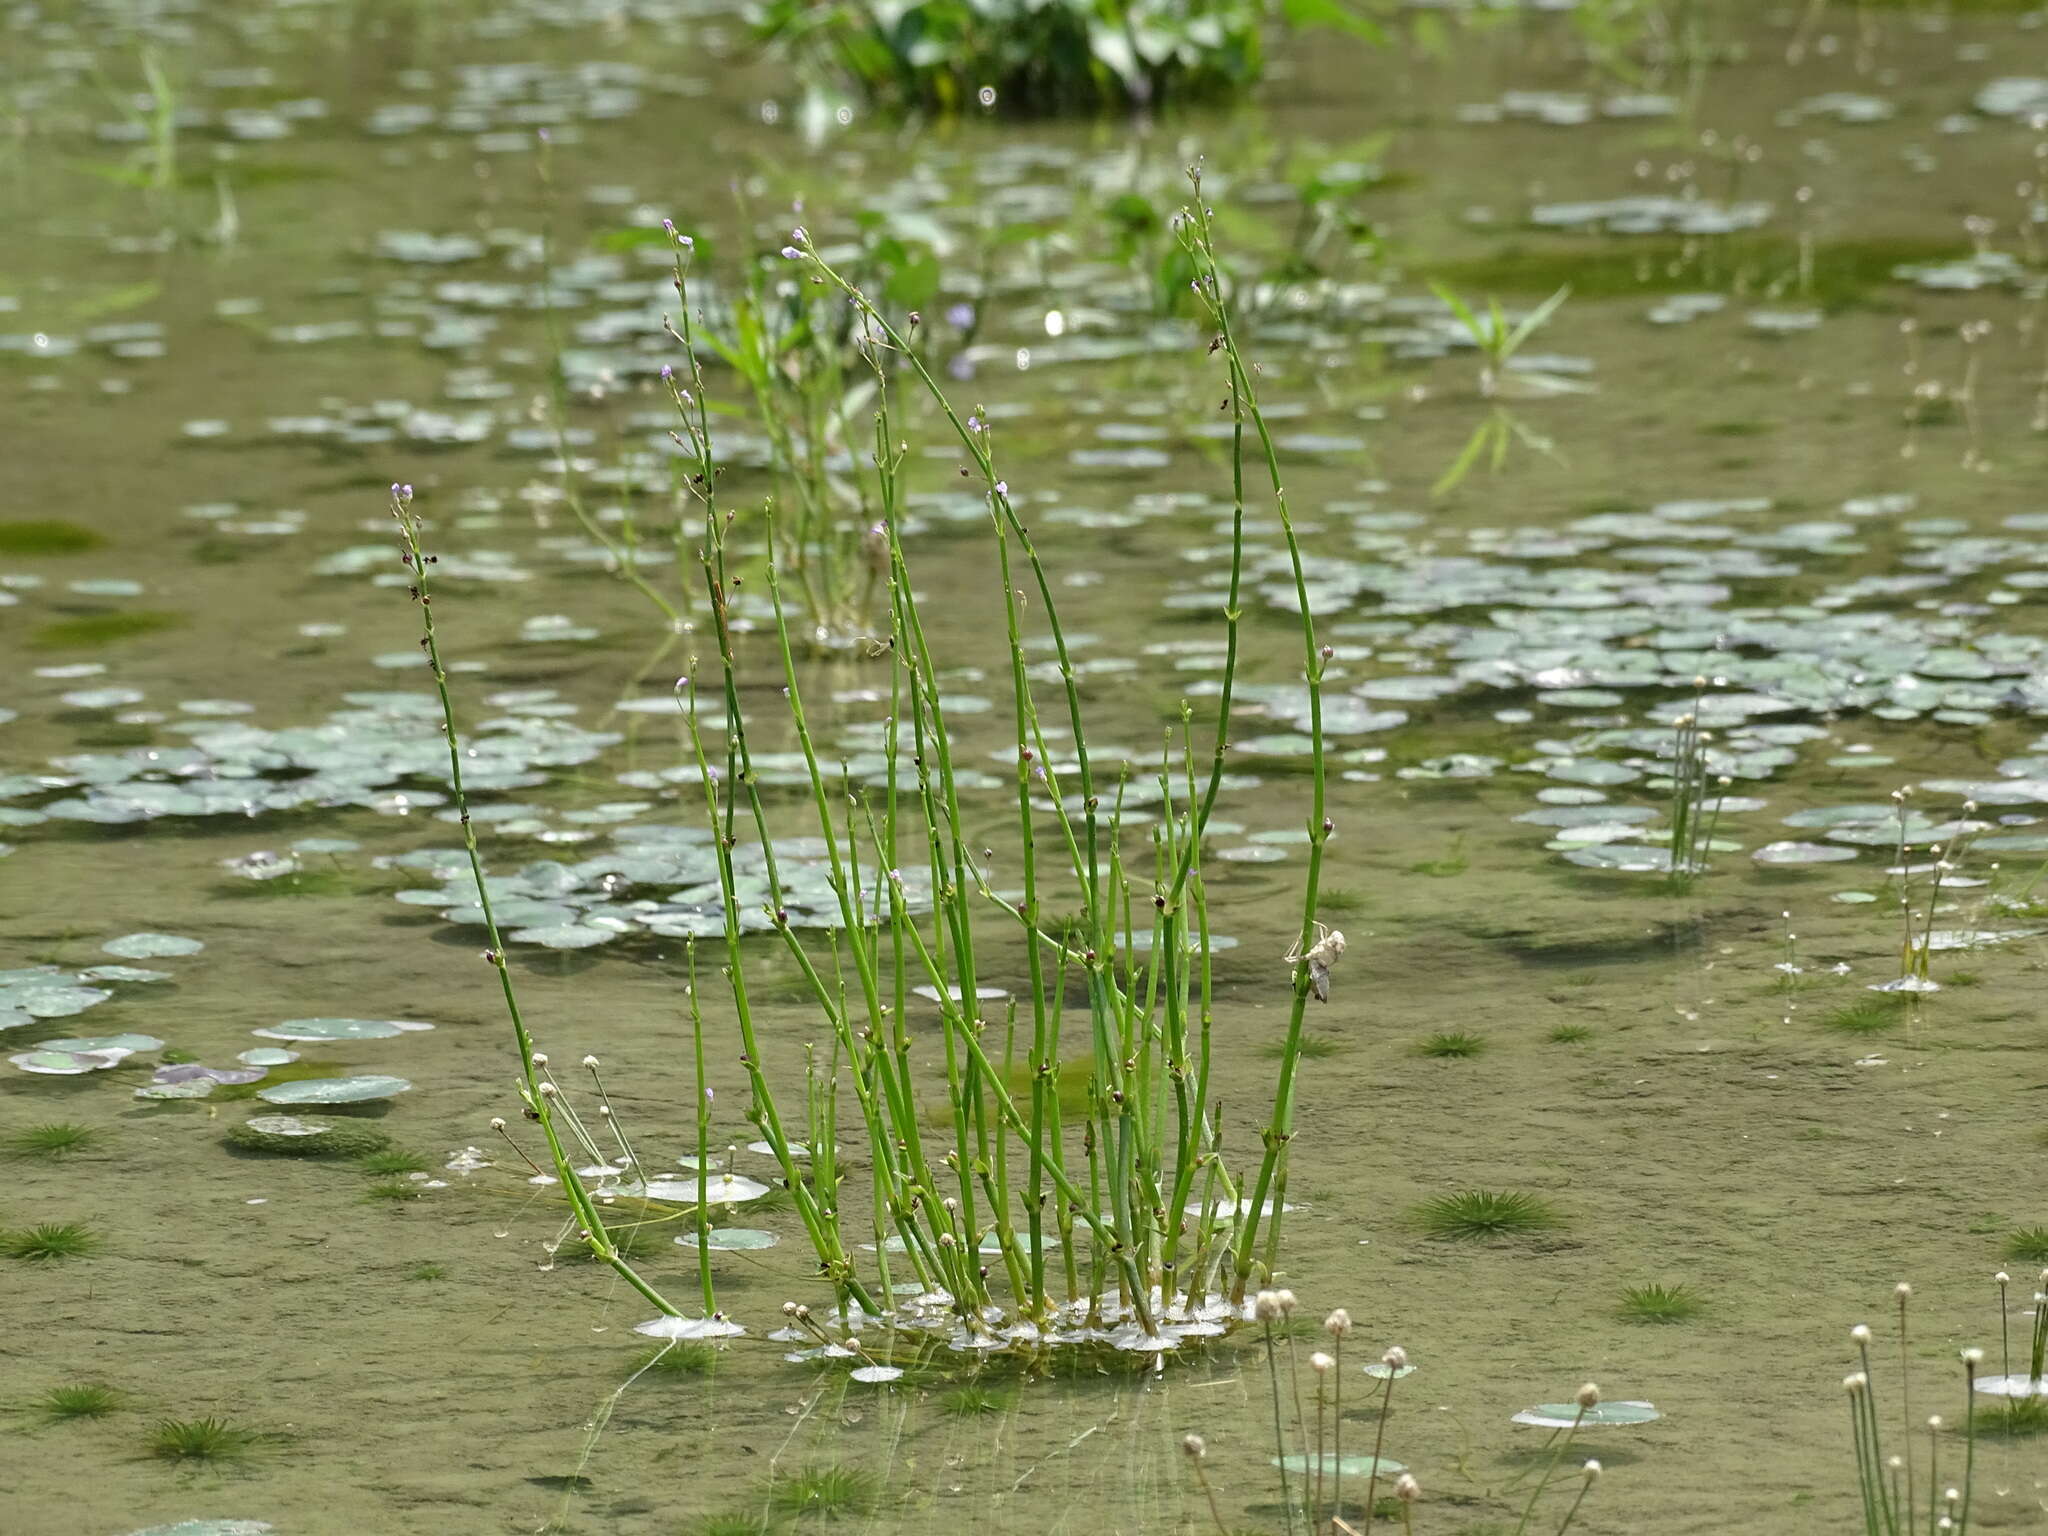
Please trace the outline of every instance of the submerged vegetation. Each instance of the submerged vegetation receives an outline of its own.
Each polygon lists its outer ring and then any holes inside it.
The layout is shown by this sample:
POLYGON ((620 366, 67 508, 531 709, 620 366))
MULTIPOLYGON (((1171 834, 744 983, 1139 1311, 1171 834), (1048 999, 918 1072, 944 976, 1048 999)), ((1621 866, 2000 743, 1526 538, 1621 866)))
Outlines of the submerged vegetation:
POLYGON ((235 1425, 223 1418, 209 1416, 193 1419, 163 1419, 154 1426, 148 1440, 149 1453, 158 1458, 172 1463, 225 1464, 246 1460, 263 1445, 265 1437, 259 1432, 235 1425))
POLYGON ((102 1242, 98 1235, 80 1223, 45 1223, 22 1229, 0 1231, 0 1254, 13 1259, 35 1262, 60 1260, 87 1256, 99 1250, 102 1242))
POLYGON ((105 1418, 123 1405, 123 1393, 104 1384, 72 1383, 51 1388, 36 1403, 36 1411, 49 1422, 105 1418))
POLYGON ((22 1159, 58 1159, 93 1149, 101 1141, 101 1133, 93 1127, 75 1122, 45 1122, 8 1133, 0 1145, 9 1156, 22 1159))
POLYGON ((1684 1283, 1649 1282, 1624 1288, 1617 1311, 1624 1321, 1648 1324, 1674 1324, 1695 1320, 1704 1309, 1704 1302, 1691 1285, 1684 1283))
POLYGON ((1429 1236, 1466 1241, 1530 1234, 1556 1228, 1561 1220, 1549 1204, 1528 1192, 1472 1189, 1434 1198, 1418 1206, 1413 1214, 1417 1225, 1429 1236))

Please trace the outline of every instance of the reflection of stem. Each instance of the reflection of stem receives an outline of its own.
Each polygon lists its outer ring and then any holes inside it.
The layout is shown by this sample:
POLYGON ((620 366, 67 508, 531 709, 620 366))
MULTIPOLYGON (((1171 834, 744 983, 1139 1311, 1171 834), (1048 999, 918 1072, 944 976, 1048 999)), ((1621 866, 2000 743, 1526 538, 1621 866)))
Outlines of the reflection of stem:
POLYGON ((1288 1475, 1276 1354, 1270 1318, 1262 1319, 1269 1369, 1269 1377, 1273 1399, 1273 1418, 1276 1446, 1276 1452, 1288 1529, 1291 1534, 1294 1527, 1294 1509, 1288 1475))
POLYGON ((1377 1483, 1387 1421, 1390 1414, 1391 1395, 1396 1377, 1395 1368, 1390 1366, 1382 1402, 1380 1418, 1376 1435, 1366 1498, 1365 1529, 1369 1531, 1374 1519, 1377 1483))
POLYGON ((1515 1530, 1515 1536, 1522 1536, 1528 1525, 1540 1496, 1545 1490, 1565 1452, 1568 1448, 1585 1416, 1586 1408, 1581 1404, 1570 1427, 1564 1431, 1553 1452, 1515 1530))

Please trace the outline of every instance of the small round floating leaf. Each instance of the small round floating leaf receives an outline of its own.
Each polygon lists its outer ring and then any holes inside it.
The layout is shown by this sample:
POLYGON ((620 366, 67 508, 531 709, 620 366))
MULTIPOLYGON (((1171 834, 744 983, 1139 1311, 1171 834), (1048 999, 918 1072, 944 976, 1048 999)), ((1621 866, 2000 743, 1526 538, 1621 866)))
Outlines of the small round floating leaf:
POLYGON ((259 1047, 244 1051, 238 1054, 236 1059, 248 1066, 267 1068, 289 1064, 299 1059, 299 1053, 278 1047, 259 1047))
MULTIPOLYGON (((710 1230, 706 1247, 711 1251, 749 1251, 766 1249, 777 1245, 781 1239, 775 1233, 758 1229, 724 1228, 710 1230)), ((676 1238, 676 1244, 690 1248, 698 1247, 698 1234, 692 1232, 676 1238)))
POLYGON ((1581 1426, 1645 1424, 1661 1418, 1660 1412, 1648 1401, 1603 1401, 1582 1412, 1575 1403, 1541 1404, 1512 1415, 1511 1422, 1546 1428, 1571 1428, 1575 1422, 1581 1426))
POLYGON ((290 1104, 330 1104, 363 1102, 388 1098, 410 1090, 413 1085, 407 1080, 393 1076, 373 1074, 355 1077, 324 1079, 309 1079, 275 1084, 257 1091, 257 1096, 271 1103, 290 1104))
POLYGON ((140 959, 185 956, 200 952, 206 947, 201 941, 187 937, 148 932, 139 932, 112 940, 102 945, 102 951, 124 959, 140 959))

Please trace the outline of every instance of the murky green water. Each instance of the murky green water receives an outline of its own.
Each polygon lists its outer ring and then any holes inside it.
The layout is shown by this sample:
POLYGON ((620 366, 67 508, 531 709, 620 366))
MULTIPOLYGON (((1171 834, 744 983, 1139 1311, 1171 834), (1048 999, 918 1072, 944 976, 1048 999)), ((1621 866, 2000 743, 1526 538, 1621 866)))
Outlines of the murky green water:
MULTIPOLYGON (((687 658, 571 516, 546 399, 547 359, 565 349, 577 484, 595 514, 669 518, 661 216, 697 233, 709 284, 799 219, 825 242, 857 241, 860 215, 940 249, 933 351, 997 423, 1002 464, 1062 585, 1092 704, 1125 720, 1115 743, 1148 765, 1183 699, 1211 700, 1229 496, 1203 339, 1154 304, 1160 253, 1132 197, 1169 212, 1197 155, 1241 263, 1279 274, 1251 331, 1336 665, 1330 919, 1351 939, 1304 1083, 1284 1269, 1310 1311, 1349 1306, 1358 1362, 1398 1341, 1422 1367, 1396 1394, 1384 1448, 1422 1479, 1419 1530, 1512 1531, 1536 1432, 1507 1421, 1590 1378, 1665 1417, 1585 1437, 1609 1470, 1574 1529, 1849 1531, 1859 1519, 1841 1415, 1848 1328, 1915 1283, 1915 1412, 1960 1416, 1955 1349, 1999 1346, 1995 1289, 2013 1231, 2042 1224, 2040 806, 2048 797, 2048 457, 2042 20, 1911 7, 1709 16, 1706 62, 1645 77, 1598 69, 1556 19, 1502 23, 1433 52, 1292 49, 1253 109, 1148 125, 891 127, 817 120, 719 8, 516 3, 17 8, 4 26, 0 345, 9 500, 1 525, 0 932, 13 982, 6 1048, 137 1032, 221 1066, 282 1020, 357 1015, 435 1028, 296 1048, 306 1063, 411 1081, 372 1123, 429 1165, 402 1201, 347 1164, 238 1155, 222 1143, 258 1085, 148 1102, 157 1049, 75 1076, 0 1070, 3 1128, 74 1119, 102 1133, 85 1152, 8 1163, 0 1227, 83 1221, 104 1239, 89 1257, 9 1262, 0 1530, 67 1536, 231 1516, 297 1532, 690 1531, 703 1516, 769 1510, 794 1469, 852 1462, 887 1491, 846 1529, 1149 1532, 1213 1528, 1177 1446, 1199 1431, 1227 1521, 1277 1531, 1264 1356, 1250 1334, 1163 1368, 1057 1370, 1022 1387, 942 1351, 906 1385, 877 1389, 742 1340, 706 1375, 638 1380, 589 1428, 639 1357, 645 1305, 594 1266, 548 1259, 560 1218, 487 1127, 508 1109, 513 1058, 474 927, 444 921, 417 854, 455 846, 383 486, 414 483, 444 556, 440 613, 467 717, 492 766, 485 850, 496 872, 627 852, 701 815, 667 690, 687 658), (1710 872, 1684 889, 1614 866, 1656 861, 1660 764, 1697 676, 1728 796, 1710 872), (1523 312, 1565 282, 1576 291, 1487 398, 1431 279, 1523 312), (1539 1193, 1562 1224, 1494 1245, 1421 1236, 1414 1205, 1471 1186, 1539 1193), (242 1465, 182 1472, 147 1453, 153 1423, 210 1415, 275 1436, 242 1465), (1901 889, 1934 935, 1932 992, 1890 1014, 1867 1007, 1900 972, 1901 889), (202 940, 199 953, 118 960, 170 979, 72 979, 137 931, 202 940), (1958 849, 1944 881, 1898 872, 1891 792, 1911 783, 1915 842, 1958 849), (1674 1327, 1623 1321, 1624 1286, 1689 1284, 1704 1310, 1674 1327), (124 1394, 105 1418, 50 1424, 35 1401, 76 1380, 124 1394), (1357 246, 1303 214, 1299 188, 1319 169, 1363 230, 1357 246), (144 59, 176 87, 177 131, 152 130, 144 59), (1480 1036, 1479 1055, 1423 1055, 1437 1032, 1480 1036), (993 1382, 992 1413, 956 1414, 955 1388, 993 1382)), ((1264 1103, 1284 1015, 1302 803, 1298 650, 1276 529, 1255 515, 1245 717, 1208 874, 1219 928, 1219 1075, 1226 1108, 1264 1103)), ((623 936, 515 961, 541 1041, 564 1058, 599 1052, 645 1156, 693 1145, 679 937, 591 875, 528 925, 623 936)), ((990 548, 939 436, 913 459, 913 560, 960 695, 964 761, 1002 753, 1005 681, 990 548)), ((815 1289, 789 1212, 750 1217, 783 1244, 718 1259, 721 1303, 761 1335, 815 1289)), ((812 724, 837 752, 873 750, 887 670, 855 644, 812 664, 812 724)), ((2048 1529, 2048 1457, 2024 1438, 1980 1446, 1977 1523, 2048 1529)), ((766 1050, 785 1068, 817 1031, 792 968, 764 952, 766 1050)), ((734 499, 764 495, 757 436, 733 421, 734 499)), ((687 1296, 695 1266, 663 1236, 648 1271, 687 1296)), ((996 846, 1015 816, 995 794, 968 815, 996 846)), ((693 588, 653 547, 644 574, 671 601, 693 588)), ((1355 1371, 1346 1447, 1373 1432, 1355 1371)), ((722 1104, 745 1093, 729 1057, 713 1069, 722 1104)))

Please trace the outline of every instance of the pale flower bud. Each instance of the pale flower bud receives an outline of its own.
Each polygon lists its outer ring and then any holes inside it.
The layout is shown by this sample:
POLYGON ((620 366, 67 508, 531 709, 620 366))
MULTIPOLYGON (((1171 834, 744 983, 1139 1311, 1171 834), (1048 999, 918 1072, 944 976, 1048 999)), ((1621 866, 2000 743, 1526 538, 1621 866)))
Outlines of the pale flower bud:
POLYGON ((1967 1367, 1973 1368, 1982 1362, 1985 1354, 1981 1348, 1966 1348, 1960 1352, 1960 1358, 1967 1367))
POLYGON ((1408 1358, 1403 1347, 1396 1345, 1388 1348, 1383 1355, 1381 1363, 1391 1370, 1398 1371, 1408 1366, 1408 1358))
POLYGON ((1852 1396, 1857 1395, 1864 1391, 1867 1386, 1867 1376, 1861 1372, 1853 1372, 1843 1377, 1843 1386, 1852 1396))
POLYGON ((1319 1374, 1328 1373, 1334 1366, 1336 1361, 1329 1355, 1318 1351, 1310 1355, 1309 1362, 1312 1369, 1319 1374))
POLYGON ((1902 1302, 1913 1295, 1911 1284, 1901 1281, 1895 1288, 1894 1296, 1902 1302))
POLYGON ((1576 1394, 1576 1401, 1581 1410, 1590 1410, 1596 1407, 1601 1399, 1598 1386, 1590 1382, 1583 1385, 1576 1394))
POLYGON ((1412 1474, 1402 1473, 1395 1483, 1395 1496, 1404 1502, 1411 1503, 1418 1499, 1421 1493, 1420 1485, 1412 1474))
POLYGON ((596 1068, 599 1064, 599 1060, 595 1055, 587 1054, 581 1060, 581 1065, 587 1068, 596 1068))
POLYGON ((1192 1460, 1200 1460, 1206 1453, 1206 1444, 1203 1438, 1196 1434, 1188 1434, 1182 1439, 1181 1446, 1184 1453, 1192 1460))
POLYGON ((1325 1331, 1340 1339, 1351 1329, 1352 1322, 1348 1312, 1341 1308, 1332 1311, 1326 1318, 1323 1325, 1325 1331))
POLYGON ((1871 1341, 1872 1335, 1868 1325, 1858 1324, 1851 1329, 1850 1334, 1852 1341, 1860 1345, 1866 1345, 1871 1341))
POLYGON ((1277 1293, 1265 1289, 1256 1294, 1254 1305, 1254 1314, 1257 1321, 1268 1322, 1278 1319, 1283 1315, 1277 1293))
POLYGON ((1583 1469, 1586 1480, 1590 1482, 1599 1477, 1602 1471, 1602 1464, 1596 1459, 1590 1459, 1585 1462, 1583 1469))
POLYGON ((491 1129, 495 1131, 501 1131, 505 1129, 506 1125, 506 1121, 501 1117, 493 1117, 489 1123, 491 1129))
POLYGON ((1291 1317, 1298 1304, 1295 1294, 1289 1289, 1284 1288, 1275 1292, 1276 1302, 1284 1316, 1291 1317))

